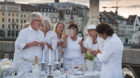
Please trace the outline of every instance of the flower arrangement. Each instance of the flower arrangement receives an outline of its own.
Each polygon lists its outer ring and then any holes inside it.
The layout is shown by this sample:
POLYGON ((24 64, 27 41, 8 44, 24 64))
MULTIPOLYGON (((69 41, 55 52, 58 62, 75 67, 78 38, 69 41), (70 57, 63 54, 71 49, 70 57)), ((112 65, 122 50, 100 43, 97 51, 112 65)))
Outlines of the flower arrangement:
POLYGON ((91 52, 87 52, 84 54, 84 58, 89 60, 92 61, 93 61, 94 57, 94 56, 89 53, 91 52))

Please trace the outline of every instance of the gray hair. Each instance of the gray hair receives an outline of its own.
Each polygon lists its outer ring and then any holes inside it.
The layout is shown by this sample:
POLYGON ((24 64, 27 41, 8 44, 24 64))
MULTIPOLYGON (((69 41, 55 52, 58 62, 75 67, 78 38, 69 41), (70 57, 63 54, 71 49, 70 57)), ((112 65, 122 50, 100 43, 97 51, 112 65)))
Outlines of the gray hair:
POLYGON ((52 30, 52 23, 48 18, 44 18, 42 22, 43 26, 44 26, 46 31, 52 30))
POLYGON ((30 24, 32 24, 32 21, 37 19, 37 16, 40 16, 42 20, 42 14, 38 12, 33 12, 32 14, 31 12, 30 20, 30 24))

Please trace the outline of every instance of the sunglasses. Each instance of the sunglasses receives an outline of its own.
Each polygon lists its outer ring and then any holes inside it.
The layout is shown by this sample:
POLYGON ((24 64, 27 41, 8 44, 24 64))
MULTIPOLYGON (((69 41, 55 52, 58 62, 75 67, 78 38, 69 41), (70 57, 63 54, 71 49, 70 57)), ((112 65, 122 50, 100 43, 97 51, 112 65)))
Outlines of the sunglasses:
POLYGON ((78 29, 76 27, 72 27, 69 29, 76 30, 78 29))

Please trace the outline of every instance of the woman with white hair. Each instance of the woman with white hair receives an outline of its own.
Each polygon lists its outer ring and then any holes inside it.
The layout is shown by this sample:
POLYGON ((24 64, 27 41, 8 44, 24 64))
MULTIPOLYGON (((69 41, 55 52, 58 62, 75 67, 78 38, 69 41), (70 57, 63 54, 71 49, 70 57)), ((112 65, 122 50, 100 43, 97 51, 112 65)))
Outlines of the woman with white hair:
POLYGON ((52 24, 50 20, 46 18, 45 19, 44 18, 42 22, 43 26, 40 26, 40 28, 43 32, 45 37, 44 41, 46 45, 44 49, 45 53, 45 61, 48 65, 49 61, 49 49, 51 49, 51 53, 52 57, 51 60, 53 65, 55 62, 55 52, 57 45, 57 41, 58 41, 56 33, 52 30, 52 24))

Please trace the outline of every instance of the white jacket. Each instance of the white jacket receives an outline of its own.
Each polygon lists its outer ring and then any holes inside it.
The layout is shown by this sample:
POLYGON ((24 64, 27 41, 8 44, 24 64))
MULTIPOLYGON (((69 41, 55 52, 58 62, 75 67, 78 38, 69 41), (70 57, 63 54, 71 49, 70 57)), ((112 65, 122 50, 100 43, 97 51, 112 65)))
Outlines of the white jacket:
POLYGON ((124 77, 122 75, 122 59, 123 45, 121 41, 116 34, 111 35, 113 36, 107 38, 105 41, 103 51, 102 53, 97 54, 98 59, 99 59, 102 64, 101 77, 102 78, 120 78, 124 77))

